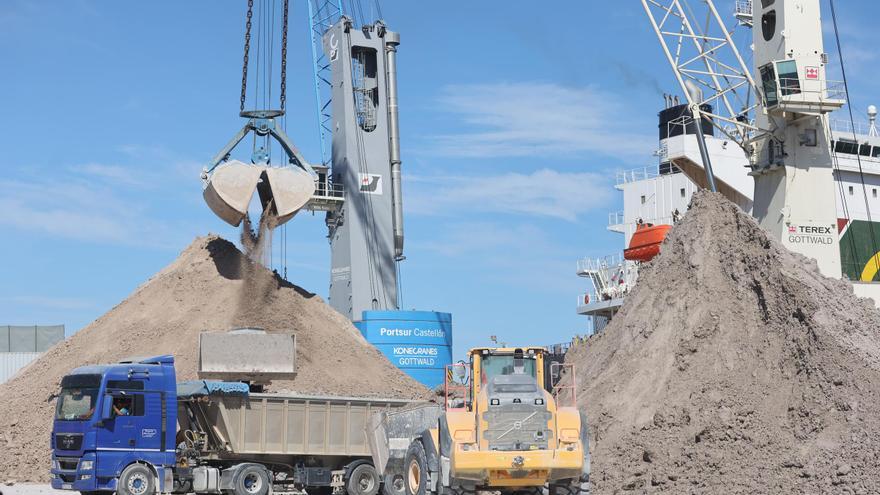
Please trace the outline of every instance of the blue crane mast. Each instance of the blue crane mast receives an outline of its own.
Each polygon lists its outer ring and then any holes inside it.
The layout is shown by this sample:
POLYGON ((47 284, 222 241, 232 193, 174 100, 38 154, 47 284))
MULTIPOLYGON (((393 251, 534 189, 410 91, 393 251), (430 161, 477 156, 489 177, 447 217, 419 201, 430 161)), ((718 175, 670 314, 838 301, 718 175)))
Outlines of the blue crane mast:
POLYGON ((330 69, 330 63, 323 49, 323 35, 343 15, 341 0, 308 0, 309 13, 308 18, 311 43, 317 114, 319 129, 322 163, 326 167, 330 166, 331 157, 329 140, 332 133, 330 122, 332 118, 331 74, 330 69))

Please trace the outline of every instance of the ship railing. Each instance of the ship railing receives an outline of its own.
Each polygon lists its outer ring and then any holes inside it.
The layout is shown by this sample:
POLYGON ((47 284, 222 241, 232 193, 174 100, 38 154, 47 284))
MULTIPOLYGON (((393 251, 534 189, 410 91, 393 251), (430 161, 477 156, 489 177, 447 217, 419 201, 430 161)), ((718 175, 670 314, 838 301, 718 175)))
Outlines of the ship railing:
MULTIPOLYGON (((684 135, 694 135, 694 118, 690 115, 685 114, 671 120, 667 124, 667 136, 672 137, 676 137, 684 135)), ((736 125, 728 122, 712 119, 712 126, 722 129, 724 133, 730 136, 737 136, 738 139, 747 140, 753 133, 744 126, 736 125)), ((664 159, 668 157, 668 146, 664 145, 660 150, 664 159)), ((753 126, 755 121, 752 119, 747 119, 742 124, 753 126)))
POLYGON ((622 254, 620 253, 598 258, 585 258, 577 261, 578 276, 588 277, 592 283, 592 290, 583 293, 578 296, 578 306, 585 305, 601 301, 605 301, 624 297, 635 283, 638 276, 638 268, 635 263, 625 260, 622 254))
POLYGON ((606 270, 610 268, 616 268, 622 266, 625 262, 622 254, 618 253, 602 257, 594 258, 582 258, 577 261, 577 268, 578 274, 586 274, 587 272, 599 270, 606 270))
POLYGON ((617 286, 610 286, 600 291, 595 290, 591 291, 587 291, 579 295, 577 299, 577 306, 583 306, 604 301, 608 301, 625 297, 632 288, 632 284, 628 284, 624 283, 617 286))
POLYGON ((660 175, 659 170, 659 165, 655 165, 625 170, 617 171, 616 184, 621 185, 657 177, 660 175))
POLYGON ((831 131, 843 134, 854 134, 865 136, 869 136, 871 133, 871 128, 869 124, 865 122, 852 122, 848 120, 836 119, 831 119, 829 123, 831 131))

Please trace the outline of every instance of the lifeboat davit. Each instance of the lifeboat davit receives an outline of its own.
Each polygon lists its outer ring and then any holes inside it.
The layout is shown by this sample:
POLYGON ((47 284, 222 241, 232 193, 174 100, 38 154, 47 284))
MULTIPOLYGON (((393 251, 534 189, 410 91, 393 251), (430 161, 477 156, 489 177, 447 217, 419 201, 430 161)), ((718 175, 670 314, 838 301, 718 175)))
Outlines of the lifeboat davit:
POLYGON ((632 237, 628 248, 624 250, 624 258, 627 260, 644 262, 649 261, 660 252, 660 246, 672 226, 667 224, 657 225, 649 223, 642 223, 637 226, 637 230, 632 237))

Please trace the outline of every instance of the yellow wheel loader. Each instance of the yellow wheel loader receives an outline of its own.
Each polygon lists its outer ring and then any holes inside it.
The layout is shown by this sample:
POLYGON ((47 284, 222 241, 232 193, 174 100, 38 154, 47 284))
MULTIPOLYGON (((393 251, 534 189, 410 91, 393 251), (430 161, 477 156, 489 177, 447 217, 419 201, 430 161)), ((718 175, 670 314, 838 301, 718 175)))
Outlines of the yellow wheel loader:
POLYGON ((488 490, 509 493, 543 493, 549 495, 576 495, 589 492, 589 447, 586 421, 576 407, 573 369, 570 365, 551 363, 543 347, 519 348, 478 348, 470 350, 468 363, 462 362, 447 368, 444 406, 425 404, 375 415, 368 427, 368 437, 375 466, 384 476, 384 495, 472 494, 476 491, 488 490))

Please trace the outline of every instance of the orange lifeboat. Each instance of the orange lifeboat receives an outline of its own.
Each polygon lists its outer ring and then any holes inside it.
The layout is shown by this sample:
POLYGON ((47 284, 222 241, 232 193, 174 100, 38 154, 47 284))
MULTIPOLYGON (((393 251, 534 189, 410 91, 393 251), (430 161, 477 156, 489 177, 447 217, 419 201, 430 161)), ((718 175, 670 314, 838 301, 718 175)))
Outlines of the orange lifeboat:
POLYGON ((648 223, 638 224, 636 231, 632 237, 628 248, 624 250, 624 259, 632 261, 638 261, 642 262, 649 261, 660 252, 660 246, 668 232, 673 226, 665 224, 661 225, 656 225, 648 223))

